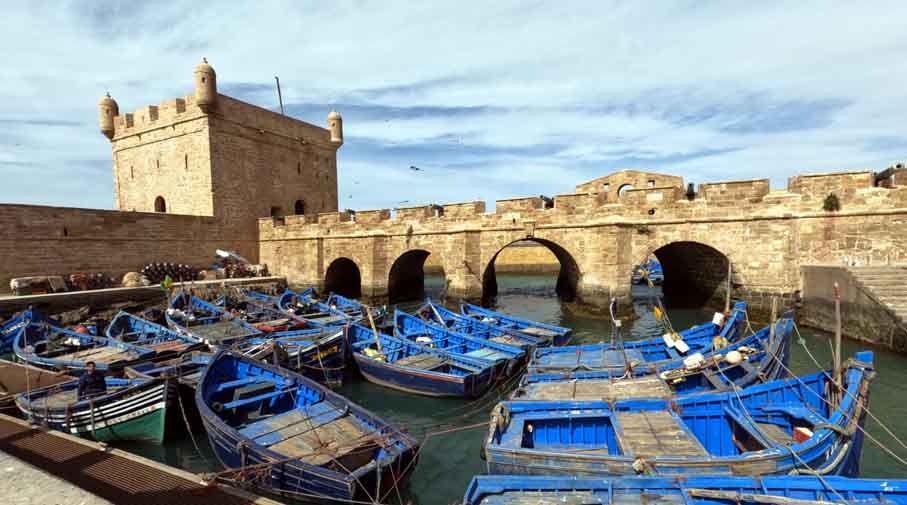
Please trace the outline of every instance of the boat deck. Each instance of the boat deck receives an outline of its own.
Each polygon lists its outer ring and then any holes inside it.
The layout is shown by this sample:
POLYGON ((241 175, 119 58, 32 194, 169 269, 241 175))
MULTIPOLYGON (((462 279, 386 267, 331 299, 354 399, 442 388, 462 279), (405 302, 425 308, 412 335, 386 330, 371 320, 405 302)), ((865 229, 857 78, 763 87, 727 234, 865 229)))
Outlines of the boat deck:
MULTIPOLYGON (((281 505, 276 501, 256 496, 245 491, 225 486, 203 484, 200 476, 145 459, 118 449, 101 450, 99 445, 67 434, 30 427, 25 421, 0 414, 0 450, 60 480, 59 486, 75 486, 111 503, 137 505, 179 504, 184 505, 281 505)), ((3 488, 7 495, 15 497, 27 492, 32 496, 39 491, 30 483, 19 480, 11 487, 3 488), (16 485, 25 487, 29 489, 17 489, 16 485)), ((44 497, 35 503, 57 503, 64 494, 61 489, 46 489, 44 497)))
POLYGON ((606 350, 590 350, 579 353, 563 351, 550 352, 539 357, 533 365, 542 368, 569 369, 583 368, 594 369, 609 369, 614 368, 623 369, 628 363, 634 366, 646 362, 642 354, 638 349, 628 349, 624 351, 608 349, 606 350))
MULTIPOLYGON (((576 491, 554 492, 546 492, 507 492, 491 495, 482 499, 479 505, 607 505, 611 503, 606 495, 595 495, 590 492, 576 491)), ((643 503, 661 503, 648 501, 643 503)))
POLYGON ((190 331, 197 337, 211 343, 218 343, 227 340, 239 339, 257 335, 258 333, 228 321, 220 321, 215 323, 192 326, 190 331))
POLYGON ((447 361, 442 357, 434 354, 426 353, 420 353, 400 359, 393 363, 396 365, 427 370, 431 370, 439 367, 447 361))
POLYGON ((133 351, 110 347, 102 346, 57 356, 53 359, 64 361, 93 361, 97 363, 108 364, 126 360, 127 361, 135 359, 136 355, 133 351))
POLYGON ((307 463, 315 465, 324 465, 336 460, 344 460, 344 466, 353 469, 363 465, 372 459, 371 451, 359 450, 374 443, 365 429, 356 418, 321 403, 309 407, 305 410, 295 410, 256 422, 241 430, 243 435, 253 439, 257 443, 285 456, 298 458, 307 463))
POLYGON ((673 393, 670 387, 662 380, 656 376, 649 376, 634 379, 616 380, 601 379, 585 380, 576 380, 532 383, 525 387, 526 395, 522 399, 553 401, 566 400, 598 400, 611 401, 635 398, 666 398, 671 397, 673 393))
POLYGON ((500 336, 489 338, 490 341, 502 344, 514 346, 519 347, 527 342, 511 336, 500 336))
POLYGON ((613 413, 620 425, 617 437, 621 447, 625 453, 629 452, 638 457, 669 456, 678 456, 699 457, 709 455, 701 443, 685 427, 680 420, 669 411, 657 411, 623 412, 613 413))
POLYGON ((554 331, 542 328, 534 327, 520 329, 519 331, 525 334, 532 336, 550 339, 560 334, 554 331))

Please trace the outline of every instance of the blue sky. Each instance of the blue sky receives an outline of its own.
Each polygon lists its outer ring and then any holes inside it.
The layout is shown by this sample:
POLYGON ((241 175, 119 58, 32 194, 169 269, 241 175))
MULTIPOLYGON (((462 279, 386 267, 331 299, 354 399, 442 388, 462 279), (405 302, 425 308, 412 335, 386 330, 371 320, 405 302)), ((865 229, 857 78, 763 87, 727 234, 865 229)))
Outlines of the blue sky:
POLYGON ((196 2, 40 2, 6 5, 0 97, 0 202, 113 208, 109 142, 96 129, 96 102, 109 89, 124 112, 191 92, 192 66, 204 56, 217 68, 220 91, 268 108, 278 107, 272 77, 279 74, 288 113, 321 126, 332 106, 343 114, 346 142, 339 154, 340 207, 358 209, 571 192, 576 184, 622 168, 677 173, 689 183, 767 177, 779 189, 795 173, 881 168, 907 157, 907 102, 903 76, 907 74, 907 2, 569 2, 460 2, 435 5, 410 2, 248 2, 199 7, 196 2))

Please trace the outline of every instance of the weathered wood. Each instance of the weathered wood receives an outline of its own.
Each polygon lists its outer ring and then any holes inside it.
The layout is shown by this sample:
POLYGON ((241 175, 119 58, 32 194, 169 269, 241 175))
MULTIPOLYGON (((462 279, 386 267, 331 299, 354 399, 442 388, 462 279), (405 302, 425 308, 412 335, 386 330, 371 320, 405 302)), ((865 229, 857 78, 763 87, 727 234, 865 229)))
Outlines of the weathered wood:
POLYGON ((534 383, 526 386, 527 396, 534 400, 602 400, 609 401, 636 398, 664 398, 672 396, 672 391, 666 383, 656 376, 651 376, 633 379, 617 380, 600 379, 592 380, 577 380, 534 383))
POLYGON ((667 411, 642 411, 640 412, 618 412, 614 414, 620 426, 617 437, 623 451, 638 456, 648 457, 657 456, 689 456, 693 457, 708 456, 707 452, 700 442, 679 424, 678 420, 667 411))
POLYGON ((706 489, 691 488, 686 490, 691 497, 706 498, 720 500, 726 500, 738 503, 760 503, 772 505, 839 505, 839 502, 832 502, 821 500, 806 500, 773 495, 762 495, 747 493, 742 493, 731 491, 712 490, 706 489))

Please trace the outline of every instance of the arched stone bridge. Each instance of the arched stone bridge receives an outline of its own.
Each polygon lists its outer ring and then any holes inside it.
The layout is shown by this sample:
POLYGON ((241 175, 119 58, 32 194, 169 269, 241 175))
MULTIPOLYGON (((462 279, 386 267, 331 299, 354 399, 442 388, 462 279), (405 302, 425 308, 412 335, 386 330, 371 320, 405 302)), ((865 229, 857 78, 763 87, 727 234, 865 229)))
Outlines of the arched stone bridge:
MULTIPOLYGON (((703 304, 723 299, 729 265, 735 297, 745 297, 758 307, 768 295, 793 296, 800 288, 800 265, 854 261, 877 264, 907 260, 907 187, 899 187, 869 171, 792 177, 786 190, 770 191, 768 179, 702 184, 697 192, 684 189, 682 182, 660 187, 596 192, 584 184, 582 192, 556 196, 552 201, 539 197, 497 201, 494 212, 487 213, 484 202, 298 216, 260 220, 260 257, 273 273, 286 276, 290 282, 372 299, 403 298, 422 290, 424 262, 429 255, 438 255, 446 277, 449 295, 471 300, 496 295, 495 260, 501 250, 516 241, 531 240, 548 247, 562 264, 556 288, 560 297, 601 306, 612 297, 628 297, 632 268, 652 254, 663 263, 667 299, 703 304), (839 199, 840 210, 830 212, 822 207, 831 192, 839 199)), ((600 188, 618 188, 602 177, 600 188)))

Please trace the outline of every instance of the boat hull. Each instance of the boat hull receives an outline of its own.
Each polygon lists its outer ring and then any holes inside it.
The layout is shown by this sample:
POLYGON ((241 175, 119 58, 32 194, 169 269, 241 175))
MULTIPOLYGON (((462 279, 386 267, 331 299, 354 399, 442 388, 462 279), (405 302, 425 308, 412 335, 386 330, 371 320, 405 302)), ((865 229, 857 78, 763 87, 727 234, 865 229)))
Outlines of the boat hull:
POLYGON ((492 375, 492 369, 487 369, 476 375, 460 377, 429 373, 405 369, 364 357, 356 353, 354 358, 359 368, 360 373, 369 381, 382 386, 414 394, 437 397, 465 397, 472 398, 481 396, 488 391, 494 382, 492 375))

